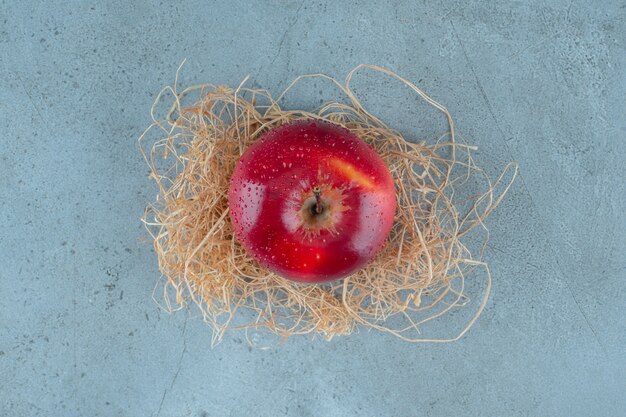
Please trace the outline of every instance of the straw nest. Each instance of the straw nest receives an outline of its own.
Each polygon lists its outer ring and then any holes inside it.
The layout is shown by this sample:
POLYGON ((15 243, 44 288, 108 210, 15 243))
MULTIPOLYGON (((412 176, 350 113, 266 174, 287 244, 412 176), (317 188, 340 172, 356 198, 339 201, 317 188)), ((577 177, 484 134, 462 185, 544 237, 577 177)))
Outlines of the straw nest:
POLYGON ((197 85, 178 91, 176 84, 161 91, 151 112, 154 122, 140 138, 141 149, 158 188, 157 200, 147 207, 143 220, 151 236, 163 278, 157 285, 157 292, 163 292, 165 310, 174 311, 194 302, 213 331, 212 344, 219 343, 227 329, 267 330, 283 340, 295 334, 318 334, 328 339, 338 335, 346 335, 360 327, 376 328, 412 342, 441 342, 457 340, 464 335, 481 314, 489 295, 491 278, 488 267, 481 257, 489 234, 483 233, 475 255, 471 254, 465 238, 472 229, 486 230, 484 220, 504 197, 517 173, 517 165, 509 164, 493 184, 474 163, 471 153, 475 148, 461 143, 456 136, 452 118, 448 110, 406 79, 380 67, 361 65, 350 72, 343 83, 321 74, 301 75, 275 100, 268 91, 247 87, 247 79, 236 88, 208 85, 197 85), (230 176, 243 151, 267 130, 298 119, 324 119, 346 127, 372 146, 386 162, 395 181, 397 196, 395 223, 385 248, 371 264, 343 280, 321 285, 295 283, 275 275, 252 260, 236 240, 231 227, 227 197, 230 176), (352 76, 361 69, 369 69, 395 78, 444 115, 449 126, 449 131, 433 142, 412 143, 364 108, 351 88, 352 76), (324 79, 336 87, 339 96, 314 111, 293 110, 281 108, 282 99, 299 83, 310 78, 324 79), (482 294, 474 297, 469 316, 454 334, 440 338, 425 336, 422 330, 427 323, 469 303, 466 281, 470 276, 482 276, 482 294), (476 176, 483 181, 483 191, 460 200, 454 195, 476 176), (161 117, 155 116, 156 108, 168 99, 172 99, 170 111, 161 117))

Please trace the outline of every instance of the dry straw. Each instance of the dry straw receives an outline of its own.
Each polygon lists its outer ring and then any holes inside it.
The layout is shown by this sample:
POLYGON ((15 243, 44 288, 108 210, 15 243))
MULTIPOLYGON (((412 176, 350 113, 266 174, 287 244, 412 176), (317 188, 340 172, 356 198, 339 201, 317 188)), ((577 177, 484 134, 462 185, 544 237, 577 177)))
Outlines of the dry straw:
POLYGON ((319 334, 326 338, 348 334, 360 326, 379 329, 411 342, 443 342, 457 340, 465 334, 481 313, 488 298, 491 285, 489 269, 481 259, 487 238, 486 232, 476 256, 472 255, 461 239, 476 227, 486 231, 484 220, 501 201, 517 174, 517 165, 509 164, 494 184, 474 163, 470 152, 475 149, 457 141, 452 118, 448 110, 410 82, 385 69, 369 65, 360 65, 349 73, 343 84, 323 74, 300 75, 276 100, 265 90, 247 88, 245 79, 235 90, 224 86, 200 85, 178 91, 175 84, 162 90, 152 109, 153 123, 140 138, 141 148, 159 191, 156 201, 148 207, 143 219, 152 237, 164 281, 156 287, 163 291, 165 310, 172 311, 182 308, 190 301, 198 306, 204 319, 213 329, 212 344, 218 343, 228 328, 266 329, 283 339, 296 334, 319 334), (394 227, 385 248, 370 265, 343 280, 324 285, 298 284, 276 276, 249 257, 233 236, 228 212, 227 193, 230 175, 242 152, 267 130, 297 119, 324 119, 343 125, 375 148, 388 165, 397 188, 397 209, 394 227), (411 89, 421 98, 444 114, 450 131, 433 143, 411 143, 364 108, 351 89, 352 76, 363 68, 392 76, 411 89), (421 331, 426 323, 468 303, 465 279, 479 267, 486 276, 481 295, 472 306, 472 315, 454 335, 442 338, 425 337, 421 331), (314 112, 281 109, 281 99, 303 80, 313 77, 330 81, 342 96, 335 101, 326 103, 314 112), (485 180, 485 191, 456 202, 454 193, 477 176, 485 180), (169 96, 173 103, 168 115, 160 118, 155 116, 155 110, 169 96), (159 139, 149 140, 155 129, 159 132, 159 139), (196 98, 194 103, 184 104, 193 94, 196 98))

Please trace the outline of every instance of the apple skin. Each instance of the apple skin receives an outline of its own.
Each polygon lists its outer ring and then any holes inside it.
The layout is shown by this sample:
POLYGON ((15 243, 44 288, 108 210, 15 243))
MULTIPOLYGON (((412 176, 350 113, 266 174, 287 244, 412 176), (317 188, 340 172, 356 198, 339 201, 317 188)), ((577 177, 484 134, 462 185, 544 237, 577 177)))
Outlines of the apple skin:
POLYGON ((386 165, 372 147, 345 128, 329 122, 316 120, 303 120, 289 123, 265 133, 243 153, 231 177, 228 198, 231 219, 235 236, 251 256, 262 265, 281 276, 298 282, 319 283, 346 277, 371 261, 383 247, 392 228, 396 207, 394 182, 386 165))

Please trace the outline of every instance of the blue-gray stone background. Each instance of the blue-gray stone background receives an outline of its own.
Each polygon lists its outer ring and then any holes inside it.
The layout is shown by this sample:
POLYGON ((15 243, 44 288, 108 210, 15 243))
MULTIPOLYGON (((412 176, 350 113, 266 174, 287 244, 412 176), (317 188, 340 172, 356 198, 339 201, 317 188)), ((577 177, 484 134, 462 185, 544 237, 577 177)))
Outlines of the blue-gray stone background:
MULTIPOLYGON (((615 416, 626 415, 626 113, 626 4, 619 1, 486 2, 478 1, 197 1, 0 1, 0 376, 0 416, 615 416), (381 65, 409 78, 449 108, 465 141, 479 146, 474 160, 494 177, 508 160, 518 160, 521 172, 507 199, 488 221, 492 236, 485 255, 494 276, 493 294, 480 320, 461 341, 450 344, 409 344, 384 334, 364 331, 329 342, 298 336, 272 350, 250 349, 240 333, 227 334, 222 344, 210 351, 210 332, 194 311, 165 315, 151 298, 159 274, 154 251, 139 239, 147 237, 139 218, 157 192, 137 147, 137 137, 150 122, 149 107, 162 86, 172 83, 177 67, 186 58, 181 84, 204 82, 236 85, 249 73, 253 84, 279 93, 298 74, 321 72, 340 78, 361 62, 381 65)), ((387 78, 363 74, 355 87, 392 125, 419 138, 434 139, 444 128, 441 117, 387 78)), ((311 106, 326 98, 315 85, 299 98, 311 106)), ((456 330, 454 315, 438 329, 456 330)))

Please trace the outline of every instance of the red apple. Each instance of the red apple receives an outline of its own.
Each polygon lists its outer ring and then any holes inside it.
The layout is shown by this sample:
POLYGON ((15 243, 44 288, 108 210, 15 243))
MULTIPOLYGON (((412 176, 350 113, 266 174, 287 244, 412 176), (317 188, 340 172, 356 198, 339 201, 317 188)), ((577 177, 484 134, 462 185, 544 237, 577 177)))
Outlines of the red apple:
POLYGON ((396 204, 394 183, 387 166, 373 148, 348 130, 329 122, 309 120, 293 122, 267 132, 245 151, 238 163, 231 178, 228 198, 231 218, 235 234, 248 253, 262 265, 279 275, 292 280, 306 282, 323 282, 345 277, 366 264, 382 249, 392 227, 396 204))

